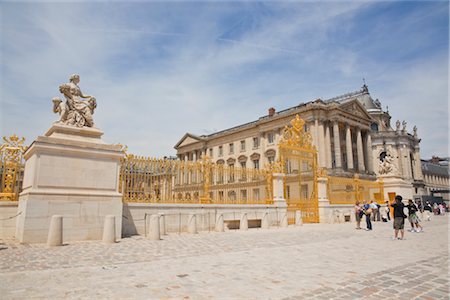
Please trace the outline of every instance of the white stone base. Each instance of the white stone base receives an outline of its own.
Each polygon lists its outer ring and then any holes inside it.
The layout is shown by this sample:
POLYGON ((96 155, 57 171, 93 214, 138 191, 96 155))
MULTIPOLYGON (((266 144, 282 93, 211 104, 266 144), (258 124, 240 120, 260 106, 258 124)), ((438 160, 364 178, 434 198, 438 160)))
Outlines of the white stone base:
POLYGON ((20 215, 17 220, 16 233, 16 239, 23 243, 35 243, 46 242, 50 222, 52 215, 63 215, 63 231, 64 241, 102 239, 104 221, 105 215, 114 215, 116 219, 116 237, 121 238, 122 218, 122 196, 118 191, 120 160, 123 154, 120 150, 120 146, 105 144, 100 138, 103 133, 95 128, 79 128, 54 124, 45 136, 41 136, 36 139, 24 155, 26 160, 23 190, 19 197, 19 209, 20 215))
POLYGON ((404 180, 398 176, 392 175, 383 175, 379 177, 383 180, 384 186, 384 199, 389 200, 388 193, 394 193, 397 195, 401 195, 404 200, 411 199, 413 199, 414 189, 411 183, 408 182, 404 180))

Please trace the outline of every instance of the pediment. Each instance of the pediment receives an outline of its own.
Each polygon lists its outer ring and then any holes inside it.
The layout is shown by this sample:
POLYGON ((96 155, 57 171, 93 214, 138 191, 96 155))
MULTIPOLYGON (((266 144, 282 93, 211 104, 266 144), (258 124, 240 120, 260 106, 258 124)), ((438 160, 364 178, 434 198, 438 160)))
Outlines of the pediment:
POLYGON ((364 107, 359 101, 355 99, 344 103, 339 105, 339 109, 354 115, 360 117, 368 119, 371 119, 371 117, 368 113, 366 109, 364 107))
POLYGON ((174 147, 176 149, 198 142, 202 140, 203 139, 199 137, 188 133, 186 133, 182 138, 174 147))

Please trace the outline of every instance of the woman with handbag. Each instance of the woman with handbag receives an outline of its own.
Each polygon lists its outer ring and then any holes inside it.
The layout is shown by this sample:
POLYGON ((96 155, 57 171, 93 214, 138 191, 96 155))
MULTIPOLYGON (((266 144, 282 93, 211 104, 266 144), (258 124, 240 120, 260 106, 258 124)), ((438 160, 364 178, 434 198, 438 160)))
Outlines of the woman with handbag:
POLYGON ((366 200, 365 202, 364 200, 363 210, 365 214, 366 220, 366 231, 368 231, 372 230, 372 226, 371 219, 372 209, 366 200))
POLYGON ((357 230, 361 229, 360 225, 362 216, 364 215, 363 210, 363 208, 361 206, 359 201, 358 200, 355 204, 354 210, 355 210, 356 228, 357 230))

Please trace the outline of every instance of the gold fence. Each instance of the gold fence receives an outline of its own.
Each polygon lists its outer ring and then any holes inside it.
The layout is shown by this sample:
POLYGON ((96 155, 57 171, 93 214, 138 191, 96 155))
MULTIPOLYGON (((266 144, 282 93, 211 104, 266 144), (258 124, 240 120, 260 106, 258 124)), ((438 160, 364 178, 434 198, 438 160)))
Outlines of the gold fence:
POLYGON ((120 186, 124 202, 174 203, 192 204, 196 203, 229 204, 264 204, 272 202, 272 174, 265 170, 238 168, 213 163, 206 157, 196 162, 165 159, 158 159, 128 155, 122 162, 121 171, 120 186))
POLYGON ((23 154, 27 148, 23 144, 25 140, 24 138, 20 139, 17 135, 13 135, 8 138, 4 137, 3 138, 4 143, 0 145, 0 177, 1 181, 0 190, 0 201, 17 201, 19 194, 21 191, 24 172, 23 154))
POLYGON ((383 183, 378 181, 373 181, 360 179, 356 174, 354 178, 349 178, 328 176, 328 195, 330 204, 355 204, 358 200, 361 204, 365 201, 369 202, 372 201, 382 204, 384 203, 383 194, 384 194, 383 183))

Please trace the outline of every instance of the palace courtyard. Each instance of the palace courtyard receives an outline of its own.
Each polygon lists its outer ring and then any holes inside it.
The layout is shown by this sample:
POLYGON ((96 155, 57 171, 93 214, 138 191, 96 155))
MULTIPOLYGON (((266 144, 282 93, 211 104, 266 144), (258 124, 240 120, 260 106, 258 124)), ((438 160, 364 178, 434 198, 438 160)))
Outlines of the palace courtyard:
POLYGON ((357 299, 449 299, 449 263, 448 216, 433 216, 431 222, 423 221, 424 233, 406 233, 406 240, 392 240, 392 223, 374 222, 374 231, 356 230, 353 223, 331 224, 306 224, 296 227, 263 229, 250 229, 246 231, 233 230, 222 233, 210 232, 173 234, 165 235, 161 241, 153 241, 141 236, 125 238, 114 244, 104 244, 99 241, 72 242, 62 247, 47 248, 45 244, 21 244, 5 241, 0 246, 0 292, 2 299, 157 299, 357 299))

